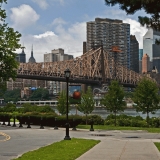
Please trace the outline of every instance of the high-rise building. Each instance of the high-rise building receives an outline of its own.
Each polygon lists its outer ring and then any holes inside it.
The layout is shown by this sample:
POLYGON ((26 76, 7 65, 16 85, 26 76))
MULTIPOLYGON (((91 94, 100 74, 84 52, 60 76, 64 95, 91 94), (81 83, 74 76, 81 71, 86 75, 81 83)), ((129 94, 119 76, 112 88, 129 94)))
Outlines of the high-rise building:
POLYGON ((33 46, 32 44, 31 57, 29 59, 29 63, 36 63, 36 61, 34 57, 33 56, 33 46))
POLYGON ((22 63, 26 63, 26 55, 24 51, 24 48, 26 47, 22 47, 22 52, 19 54, 17 54, 16 59, 18 62, 22 63))
POLYGON ((55 49, 50 52, 52 53, 48 53, 44 54, 44 62, 49 62, 62 61, 66 60, 73 59, 73 55, 64 54, 64 50, 60 48, 59 49, 55 49))
MULTIPOLYGON (((62 61, 66 60, 73 59, 73 55, 64 54, 64 50, 61 48, 57 49, 55 49, 50 52, 52 53, 48 53, 44 54, 44 62, 49 62, 62 61)), ((55 95, 53 96, 57 96, 61 90, 63 90, 64 83, 63 82, 53 81, 48 81, 48 85, 46 85, 50 87, 48 87, 49 89, 49 93, 55 95)))
POLYGON ((143 49, 139 49, 139 61, 141 61, 143 56, 143 49))
POLYGON ((150 69, 150 58, 148 54, 144 54, 142 58, 142 71, 143 75, 144 73, 148 73, 150 69))
POLYGON ((143 53, 143 49, 139 49, 139 73, 142 73, 142 61, 143 53))
POLYGON ((131 35, 130 38, 130 69, 138 73, 139 73, 139 44, 135 36, 136 35, 131 35))
POLYGON ((160 32, 158 31, 152 30, 154 29, 149 28, 145 35, 144 34, 143 41, 143 53, 147 53, 150 58, 150 72, 153 68, 153 67, 155 68, 156 67, 159 73, 160 71, 160 45, 158 45, 155 43, 156 39, 160 39, 160 32))
POLYGON ((106 18, 105 19, 99 18, 95 18, 95 21, 87 22, 87 51, 94 47, 95 46, 102 44, 104 49, 111 54, 113 53, 111 52, 112 46, 118 46, 121 51, 122 52, 118 53, 117 59, 119 63, 129 68, 130 68, 130 24, 124 23, 123 22, 123 21, 115 19, 115 20, 110 19, 106 18))

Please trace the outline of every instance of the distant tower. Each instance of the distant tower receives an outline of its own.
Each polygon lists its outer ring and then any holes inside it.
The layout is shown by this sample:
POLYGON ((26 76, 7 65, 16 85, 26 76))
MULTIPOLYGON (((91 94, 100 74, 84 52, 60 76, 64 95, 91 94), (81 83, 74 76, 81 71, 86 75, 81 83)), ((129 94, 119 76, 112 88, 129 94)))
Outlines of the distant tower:
POLYGON ((32 44, 31 57, 29 59, 29 63, 36 63, 35 58, 33 56, 33 46, 32 44))
POLYGON ((150 59, 148 55, 146 54, 144 54, 142 58, 142 73, 147 73, 150 69, 150 59))
POLYGON ((20 47, 22 48, 22 52, 21 53, 16 55, 16 60, 21 63, 26 63, 26 55, 24 51, 24 48, 26 47, 20 47))

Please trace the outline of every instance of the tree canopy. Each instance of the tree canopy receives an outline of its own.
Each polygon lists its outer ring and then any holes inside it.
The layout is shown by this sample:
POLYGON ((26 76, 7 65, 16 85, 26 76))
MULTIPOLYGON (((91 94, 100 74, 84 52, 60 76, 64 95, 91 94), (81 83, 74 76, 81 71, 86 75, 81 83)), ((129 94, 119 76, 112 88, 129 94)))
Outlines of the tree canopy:
POLYGON ((9 25, 5 22, 6 16, 7 18, 6 13, 4 9, 2 9, 2 5, 3 3, 7 3, 7 0, 0 0, 0 22, 1 20, 0 27, 0 85, 1 89, 6 87, 6 80, 7 82, 10 78, 15 79, 16 75, 16 69, 18 68, 18 64, 16 60, 15 61, 16 55, 14 52, 16 51, 16 49, 20 48, 21 44, 20 46, 19 42, 21 35, 18 31, 14 31, 14 29, 7 26, 9 25))
MULTIPOLYGON (((59 113, 63 115, 67 113, 66 107, 67 101, 67 96, 66 98, 67 94, 66 96, 66 91, 62 91, 62 93, 61 91, 58 99, 57 109, 59 112, 59 113)), ((68 103, 68 110, 70 110, 70 106, 68 103)))
POLYGON ((39 88, 34 91, 33 92, 29 98, 31 100, 48 100, 49 98, 49 91, 47 89, 43 88, 39 88))
POLYGON ((125 94, 123 89, 119 84, 117 81, 112 81, 110 86, 109 87, 108 91, 103 98, 102 97, 101 104, 103 104, 106 108, 107 110, 115 114, 115 127, 116 125, 116 115, 118 112, 119 111, 124 111, 124 110, 126 107, 126 101, 125 103, 124 98, 125 94))
POLYGON ((160 31, 160 0, 105 0, 106 4, 107 5, 112 6, 119 5, 120 9, 124 10, 127 14, 134 14, 136 11, 144 9, 143 10, 148 14, 150 14, 150 17, 145 16, 145 17, 138 16, 139 21, 143 27, 145 24, 148 27, 150 27, 156 30, 160 31))
POLYGON ((21 99, 21 90, 19 89, 15 89, 13 90, 8 90, 4 93, 3 97, 6 103, 7 102, 12 102, 10 101, 15 102, 16 102, 21 99))
POLYGON ((145 78, 141 80, 135 90, 133 94, 132 100, 133 98, 134 103, 136 103, 135 107, 137 112, 147 113, 147 123, 149 118, 149 113, 153 113, 158 109, 160 109, 160 106, 158 105, 160 101, 160 97, 158 93, 158 87, 156 83, 155 82, 145 78))
POLYGON ((78 110, 86 115, 86 125, 87 123, 87 115, 91 113, 94 109, 95 105, 95 101, 93 96, 92 91, 90 87, 88 87, 86 93, 82 92, 81 97, 81 101, 79 105, 78 103, 78 110))

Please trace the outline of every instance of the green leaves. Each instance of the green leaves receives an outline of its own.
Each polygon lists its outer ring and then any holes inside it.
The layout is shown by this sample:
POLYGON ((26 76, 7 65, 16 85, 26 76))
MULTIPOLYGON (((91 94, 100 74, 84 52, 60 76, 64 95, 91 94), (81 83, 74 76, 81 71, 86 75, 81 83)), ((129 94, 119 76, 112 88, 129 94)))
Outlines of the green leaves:
MULTIPOLYGON (((67 99, 66 95, 67 97, 66 92, 66 91, 62 91, 59 96, 57 107, 57 109, 59 112, 59 113, 63 115, 67 113, 66 109, 67 99)), ((70 108, 69 104, 68 103, 68 108, 70 108)))
POLYGON ((106 108, 107 110, 115 114, 115 127, 116 125, 116 115, 118 111, 124 111, 124 110, 126 107, 126 102, 122 99, 124 99, 124 95, 125 95, 123 88, 121 87, 117 81, 112 81, 108 91, 105 95, 103 99, 102 97, 101 104, 103 104, 106 108))
POLYGON ((86 93, 82 93, 81 98, 81 102, 82 103, 78 104, 78 110, 83 113, 86 114, 90 114, 94 109, 95 103, 93 95, 90 87, 89 86, 86 93))
POLYGON ((124 110, 126 106, 126 102, 122 99, 124 99, 124 96, 125 94, 122 87, 120 86, 119 85, 117 81, 112 81, 111 86, 110 84, 108 92, 105 95, 103 99, 101 100, 101 104, 102 104, 107 107, 105 108, 111 112, 116 113, 119 111, 124 111, 124 110))
POLYGON ((132 98, 135 104, 136 103, 137 105, 135 107, 137 111, 140 111, 144 113, 147 113, 147 115, 151 112, 153 112, 160 108, 160 106, 158 105, 160 101, 160 96, 158 94, 158 87, 156 83, 148 79, 145 78, 141 80, 136 88, 134 93, 133 94, 133 98, 132 98))
POLYGON ((140 22, 142 26, 147 25, 145 26, 150 27, 156 30, 159 30, 160 32, 160 9, 159 11, 160 5, 160 1, 158 0, 105 0, 107 5, 116 6, 114 5, 119 4, 120 9, 124 10, 127 14, 133 14, 137 11, 143 9, 146 13, 152 15, 149 17, 138 17, 140 22))
POLYGON ((19 39, 20 41, 21 34, 18 32, 17 31, 15 32, 13 28, 8 27, 8 26, 5 22, 6 14, 5 10, 2 9, 2 3, 7 3, 7 0, 0 0, 1 5, 0 6, 0 18, 1 22, 0 27, 0 82, 2 87, 5 87, 5 82, 9 80, 11 78, 14 80, 16 76, 17 72, 16 71, 18 67, 18 64, 15 59, 16 58, 16 54, 13 52, 17 50, 16 49, 20 48, 19 39))

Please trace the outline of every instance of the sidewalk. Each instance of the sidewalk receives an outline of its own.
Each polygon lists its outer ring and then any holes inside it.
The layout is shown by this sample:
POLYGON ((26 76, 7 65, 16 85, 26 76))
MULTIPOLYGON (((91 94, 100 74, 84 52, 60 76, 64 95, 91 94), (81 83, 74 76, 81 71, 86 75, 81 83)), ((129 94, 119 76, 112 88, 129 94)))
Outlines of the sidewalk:
POLYGON ((130 140, 113 139, 109 139, 107 138, 103 140, 100 143, 84 154, 77 159, 75 160, 160 160, 160 154, 158 150, 154 144, 152 140, 145 140, 147 139, 142 140, 128 139, 130 140))
MULTIPOLYGON (((99 130, 92 132, 88 130, 84 129, 79 129, 75 131, 70 130, 70 137, 101 140, 101 142, 75 160, 160 160, 160 153, 154 144, 154 142, 160 142, 160 133, 149 133, 145 131, 137 130, 139 131, 130 131, 108 130, 99 130)), ((35 150, 36 149, 64 139, 65 133, 65 128, 59 128, 58 130, 54 130, 54 128, 44 127, 46 129, 40 129, 39 130, 40 126, 31 126, 32 128, 27 129, 27 125, 23 125, 23 128, 19 128, 17 123, 17 127, 3 126, 0 125, 0 131, 5 134, 10 136, 10 139, 3 142, 4 136, 0 135, 0 160, 10 160, 31 150, 35 150)))

